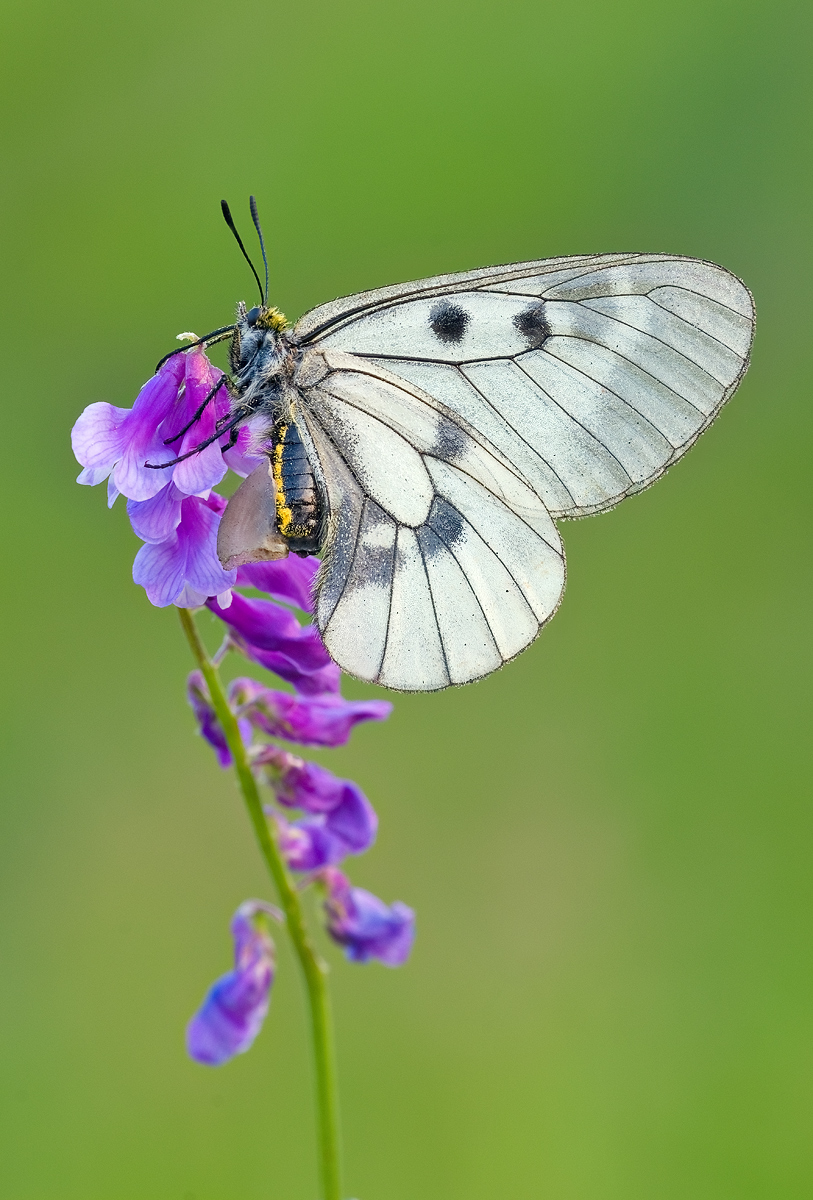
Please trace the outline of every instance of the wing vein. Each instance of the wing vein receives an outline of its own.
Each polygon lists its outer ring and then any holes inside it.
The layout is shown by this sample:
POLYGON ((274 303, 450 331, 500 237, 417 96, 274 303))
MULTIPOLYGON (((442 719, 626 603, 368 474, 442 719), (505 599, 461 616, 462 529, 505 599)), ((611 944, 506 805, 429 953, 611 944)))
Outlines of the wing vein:
MULTIPOLYGON (((634 331, 652 339, 683 359, 687 363, 701 372, 716 384, 724 389, 728 386, 724 381, 719 379, 695 360, 652 332, 638 327, 616 315, 605 313, 600 309, 592 308, 589 301, 576 301, 578 305, 634 331)), ((724 348, 742 361, 741 357, 729 347, 724 348)), ((683 320, 675 314, 669 314, 679 320, 683 320)), ((709 336, 701 330, 696 330, 705 336, 709 336)), ((661 306, 657 306, 662 308, 662 312, 669 312, 661 306)), ((597 297, 594 299, 603 299, 603 297, 597 297)), ((649 301, 656 304, 657 302, 649 301)))
POLYGON ((510 360, 531 382, 537 388, 568 417, 585 432, 585 434, 600 446, 612 457, 631 484, 635 482, 632 477, 611 449, 605 445, 602 441, 585 426, 547 391, 525 370, 519 360, 510 360))
POLYGON ((680 400, 688 404, 698 412, 705 422, 709 417, 692 401, 688 397, 684 396, 673 387, 659 379, 643 367, 612 347, 607 346, 595 338, 582 334, 556 334, 555 336, 565 338, 572 338, 577 341, 586 342, 597 346, 605 350, 609 350, 623 360, 649 378, 655 383, 669 391, 680 400))
MULTIPOLYGON (((648 293, 647 294, 647 298, 662 311, 682 321, 701 335, 716 343, 722 348, 737 357, 740 361, 744 361, 744 356, 732 347, 713 334, 710 333, 681 314, 676 314, 661 304, 648 293)), ((675 289, 679 290, 687 291, 687 289, 675 289)), ((691 293, 700 296, 700 293, 691 293)))
MULTIPOLYGON (((688 294, 697 296, 702 299, 707 300, 724 308, 735 316, 741 319, 749 320, 742 313, 728 305, 723 301, 692 288, 689 288, 682 284, 672 283, 665 285, 659 283, 655 283, 649 292, 641 293, 651 298, 650 293, 652 291, 657 290, 664 286, 672 287, 678 290, 684 291, 688 294)), ((657 303, 657 301, 652 302, 657 303)))
POLYGON ((447 677, 451 684, 451 674, 442 632, 440 626, 440 622, 438 618, 434 595, 428 570, 426 564, 426 559, 420 539, 416 536, 415 540, 419 551, 426 581, 438 636, 439 643, 447 677))
MULTIPOLYGON (((559 359, 557 355, 543 349, 542 352, 548 354, 558 362, 562 362, 574 371, 588 379, 610 395, 614 396, 618 400, 644 421, 662 438, 667 441, 667 444, 671 444, 661 429, 644 413, 637 408, 627 399, 619 393, 615 391, 606 384, 595 378, 586 371, 583 366, 575 367, 563 360, 559 359)), ((600 345, 600 343, 594 343, 593 344, 600 345)), ((561 335, 565 337, 570 335, 561 335)), ((671 461, 671 455, 668 461, 671 461)))
MULTIPOLYGON (((522 442, 550 471, 559 482, 566 493, 570 498, 572 504, 576 507, 576 500, 563 480, 555 469, 506 417, 491 402, 482 390, 465 374, 458 368, 458 372, 463 380, 479 395, 484 402, 516 435, 522 442)), ((513 362, 513 359, 506 358, 501 361, 513 362)))
MULTIPOLYGON (((494 630, 491 624, 478 594, 468 577, 463 566, 458 557, 454 552, 453 548, 439 532, 433 526, 428 526, 438 539, 444 546, 456 563, 470 587, 473 595, 482 614, 484 620, 494 643, 494 645, 501 662, 505 661, 502 653, 499 648, 494 630)), ((466 518, 459 514, 466 524, 472 531, 475 535, 479 537, 476 530, 466 518)), ((524 594, 521 593, 524 601, 524 594)), ((430 591, 431 593, 431 584, 430 591)), ((442 637, 441 642, 442 645, 442 637)))

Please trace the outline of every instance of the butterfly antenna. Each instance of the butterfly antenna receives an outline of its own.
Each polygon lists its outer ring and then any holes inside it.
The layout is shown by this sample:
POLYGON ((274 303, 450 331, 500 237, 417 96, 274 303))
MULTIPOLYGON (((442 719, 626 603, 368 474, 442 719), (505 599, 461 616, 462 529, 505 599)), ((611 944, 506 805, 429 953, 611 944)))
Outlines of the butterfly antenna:
POLYGON ((258 235, 265 269, 265 294, 262 302, 267 305, 269 286, 269 271, 263 236, 259 219, 256 201, 253 195, 250 198, 250 209, 253 222, 258 235))
POLYGON ((260 292, 261 301, 264 305, 264 300, 261 282, 256 270, 246 250, 234 223, 227 200, 221 200, 222 213, 227 224, 234 236, 243 255, 250 267, 257 283, 258 288, 260 292))

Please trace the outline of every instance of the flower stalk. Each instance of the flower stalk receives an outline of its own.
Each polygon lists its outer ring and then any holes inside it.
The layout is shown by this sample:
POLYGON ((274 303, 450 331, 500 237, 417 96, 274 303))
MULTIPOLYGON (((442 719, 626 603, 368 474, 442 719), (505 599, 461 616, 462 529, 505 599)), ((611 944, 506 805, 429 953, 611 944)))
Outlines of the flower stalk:
POLYGON ((205 649, 191 611, 186 608, 179 608, 179 617, 193 655, 206 681, 213 706, 223 730, 231 753, 239 785, 259 847, 275 886, 285 917, 286 925, 304 976, 309 1002, 316 1082, 321 1174, 324 1200, 341 1200, 339 1117, 333 1029, 327 978, 328 967, 318 954, 308 934, 298 893, 290 878, 274 833, 264 811, 256 780, 247 756, 236 718, 229 705, 217 669, 205 649))

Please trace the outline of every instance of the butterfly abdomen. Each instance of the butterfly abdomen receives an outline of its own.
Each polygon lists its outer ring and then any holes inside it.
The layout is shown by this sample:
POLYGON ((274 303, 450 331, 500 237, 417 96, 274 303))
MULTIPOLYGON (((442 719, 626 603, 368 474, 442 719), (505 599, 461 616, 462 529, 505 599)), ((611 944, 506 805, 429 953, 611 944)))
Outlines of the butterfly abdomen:
POLYGON ((276 506, 278 530, 293 552, 312 554, 318 552, 322 522, 322 508, 315 478, 300 433, 294 420, 285 419, 276 422, 273 434, 272 467, 276 488, 276 506))

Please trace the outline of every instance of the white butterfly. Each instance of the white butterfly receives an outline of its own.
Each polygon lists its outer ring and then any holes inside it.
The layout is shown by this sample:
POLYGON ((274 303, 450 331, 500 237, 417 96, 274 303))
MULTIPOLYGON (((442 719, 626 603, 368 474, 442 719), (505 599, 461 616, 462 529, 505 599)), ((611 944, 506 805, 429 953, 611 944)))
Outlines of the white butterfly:
POLYGON ((436 277, 353 295, 316 307, 287 332, 273 308, 240 309, 232 349, 234 422, 264 412, 273 422, 268 450, 273 469, 263 467, 240 487, 222 520, 220 554, 228 564, 315 550, 324 558, 316 586, 316 621, 331 657, 350 675, 401 691, 429 691, 482 678, 525 649, 557 610, 565 583, 565 557, 554 519, 598 514, 653 483, 692 445, 736 389, 748 365, 754 318, 753 299, 744 284, 726 270, 705 261, 668 255, 614 254, 543 260, 436 277))

